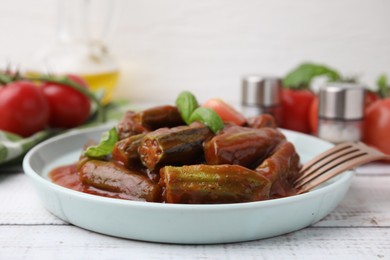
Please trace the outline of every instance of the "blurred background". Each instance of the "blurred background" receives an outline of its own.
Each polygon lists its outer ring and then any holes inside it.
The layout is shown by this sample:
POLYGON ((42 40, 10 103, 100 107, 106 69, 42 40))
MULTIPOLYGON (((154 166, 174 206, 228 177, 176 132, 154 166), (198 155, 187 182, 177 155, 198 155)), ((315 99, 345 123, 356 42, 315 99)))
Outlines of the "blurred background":
MULTIPOLYGON (((110 12, 110 17, 100 16, 104 21, 97 19, 88 21, 91 30, 99 28, 98 34, 110 54, 108 63, 119 70, 119 82, 113 94, 114 98, 124 97, 136 102, 173 102, 179 92, 183 90, 190 90, 201 100, 217 96, 234 103, 240 102, 240 78, 247 74, 260 74, 282 76, 304 61, 323 63, 336 68, 345 75, 357 76, 368 85, 373 85, 379 74, 390 72, 390 0, 332 0, 328 1, 286 0, 265 1, 261 0, 166 0, 162 1, 154 0, 137 1, 133 0, 115 0, 97 7, 103 14, 110 12)), ((17 0, 9 1, 1 0, 0 30, 2 34, 0 45, 0 58, 25 67, 35 66, 33 62, 40 55, 52 47, 61 35, 61 23, 70 12, 64 4, 70 1, 38 0, 17 0)), ((62 65, 60 61, 44 65, 47 71, 53 71, 62 65)), ((106 0, 69 0, 79 2, 101 2, 106 0)), ((78 31, 74 33, 78 38, 84 31, 78 31)), ((82 16, 84 11, 81 6, 80 12, 76 14, 82 16)))

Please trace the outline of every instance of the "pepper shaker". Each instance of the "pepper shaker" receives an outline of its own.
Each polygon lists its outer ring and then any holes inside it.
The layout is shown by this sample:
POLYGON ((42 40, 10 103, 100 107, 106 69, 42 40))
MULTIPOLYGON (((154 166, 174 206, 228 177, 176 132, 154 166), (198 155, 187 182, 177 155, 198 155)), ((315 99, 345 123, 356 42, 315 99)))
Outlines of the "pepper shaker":
POLYGON ((362 126, 364 114, 364 104, 365 92, 364 88, 356 84, 344 83, 333 83, 321 88, 319 92, 319 107, 318 114, 319 118, 318 125, 318 137, 329 141, 335 144, 348 141, 360 141, 362 137, 362 126))
POLYGON ((281 114, 282 110, 281 105, 281 90, 282 86, 281 79, 276 77, 267 77, 255 75, 251 75, 243 78, 242 81, 242 94, 241 99, 242 111, 246 117, 251 117, 256 116, 267 113, 273 115, 278 125, 281 121, 281 114))

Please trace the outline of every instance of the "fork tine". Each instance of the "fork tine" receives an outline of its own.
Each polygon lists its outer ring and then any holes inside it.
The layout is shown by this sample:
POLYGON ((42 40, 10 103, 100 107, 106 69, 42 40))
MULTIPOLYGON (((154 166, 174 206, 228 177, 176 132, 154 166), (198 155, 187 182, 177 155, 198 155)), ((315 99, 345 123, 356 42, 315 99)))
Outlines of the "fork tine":
POLYGON ((390 156, 390 155, 385 154, 378 150, 365 144, 361 142, 359 142, 355 144, 355 146, 362 150, 368 151, 366 152, 372 155, 380 157, 380 159, 387 160, 389 160, 390 156))
POLYGON ((295 180, 295 183, 297 183, 304 179, 308 176, 312 174, 312 172, 317 170, 317 169, 322 167, 330 162, 347 154, 353 152, 357 150, 349 143, 344 143, 344 144, 336 146, 329 150, 317 156, 304 165, 300 171, 301 175, 300 177, 295 180))
MULTIPOLYGON (((344 148, 338 151, 334 148, 318 156, 314 159, 310 161, 308 166, 304 167, 305 172, 303 173, 305 176, 296 181, 295 186, 298 190, 297 194, 301 194, 310 190, 322 183, 347 170, 349 170, 366 163, 378 160, 390 160, 390 155, 383 154, 383 153, 360 142, 358 143, 352 143, 346 144, 349 148, 344 148), (332 158, 331 153, 336 150, 335 154, 338 154, 342 151, 343 155, 334 160, 325 159, 327 162, 326 164, 322 163, 321 167, 316 167, 316 169, 310 169, 313 165, 317 165, 316 159, 320 162, 325 158, 332 158)), ((340 147, 344 147, 341 144, 340 147)))
POLYGON ((336 152, 325 157, 319 158, 318 162, 312 165, 312 167, 307 168, 303 170, 301 170, 301 174, 302 174, 300 178, 296 180, 296 182, 300 182, 301 180, 306 178, 312 174, 314 172, 323 167, 336 160, 340 160, 342 157, 350 155, 352 153, 359 152, 359 150, 352 148, 347 148, 336 152))
POLYGON ((306 163, 305 164, 302 168, 301 170, 302 172, 306 170, 311 167, 319 161, 320 161, 320 159, 328 157, 330 155, 331 155, 336 152, 341 151, 350 147, 354 144, 350 142, 345 142, 347 143, 342 143, 337 145, 326 151, 318 155, 306 163))
POLYGON ((306 172, 307 173, 305 176, 295 183, 295 187, 299 188, 316 178, 317 178, 321 175, 344 163, 348 162, 350 160, 361 157, 367 154, 366 152, 359 150, 356 150, 356 149, 349 152, 344 153, 335 157, 330 160, 326 161, 326 164, 321 164, 318 168, 314 168, 310 171, 306 172))
POLYGON ((352 159, 347 159, 339 164, 334 166, 331 170, 323 172, 323 174, 317 175, 315 176, 318 176, 311 181, 306 183, 301 187, 297 187, 298 189, 297 195, 308 191, 312 189, 322 183, 334 177, 340 173, 354 168, 357 166, 370 162, 377 160, 385 159, 389 159, 389 157, 382 154, 382 155, 379 154, 377 155, 366 154, 352 159))

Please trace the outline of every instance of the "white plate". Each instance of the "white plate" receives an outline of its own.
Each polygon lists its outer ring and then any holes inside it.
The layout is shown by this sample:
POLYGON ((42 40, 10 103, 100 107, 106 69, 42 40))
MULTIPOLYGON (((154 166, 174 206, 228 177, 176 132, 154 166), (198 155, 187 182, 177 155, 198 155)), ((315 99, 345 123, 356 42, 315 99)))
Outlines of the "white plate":
MULTIPOLYGON (((23 163, 24 171, 31 179, 44 206, 51 212, 63 220, 83 228, 104 234, 120 237, 148 241, 187 244, 203 244, 236 242, 253 240, 275 236, 298 230, 308 226, 320 220, 332 211, 344 197, 350 185, 353 174, 350 170, 327 182, 319 188, 305 194, 284 198, 258 202, 231 204, 205 205, 187 205, 141 202, 107 198, 78 192, 52 183, 48 178, 48 172, 57 166, 73 163, 77 160, 81 150, 81 146, 89 139, 99 140, 101 133, 108 127, 92 128, 57 136, 36 146, 26 155, 23 163)), ((290 131, 283 130, 288 139, 293 142, 303 162, 333 145, 314 137, 290 131)))

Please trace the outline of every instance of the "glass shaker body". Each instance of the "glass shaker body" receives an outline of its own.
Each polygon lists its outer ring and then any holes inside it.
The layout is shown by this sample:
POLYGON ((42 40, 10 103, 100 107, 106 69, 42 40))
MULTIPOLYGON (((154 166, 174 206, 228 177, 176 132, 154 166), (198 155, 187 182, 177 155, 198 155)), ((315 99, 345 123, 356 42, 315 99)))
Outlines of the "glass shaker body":
POLYGON ((362 124, 363 124, 362 120, 345 120, 333 119, 319 118, 318 135, 319 137, 328 141, 336 144, 349 141, 354 142, 360 141, 362 138, 362 124))
POLYGON ((318 137, 336 144, 349 141, 356 142, 361 140, 362 136, 362 128, 364 112, 363 113, 365 92, 364 88, 358 85, 345 83, 333 83, 321 88, 319 94, 319 109, 318 114, 319 118, 318 127, 318 137))
POLYGON ((275 119, 278 124, 280 124, 282 118, 281 95, 281 79, 274 77, 267 77, 255 75, 243 77, 242 84, 242 96, 241 109, 243 113, 246 117, 251 117, 258 116, 262 114, 271 114, 275 119))
POLYGON ((247 117, 253 117, 258 116, 262 114, 269 114, 273 116, 278 124, 280 124, 282 117, 282 107, 279 105, 267 107, 261 106, 263 107, 259 106, 250 105, 252 106, 247 105, 243 105, 241 109, 242 113, 247 117))

